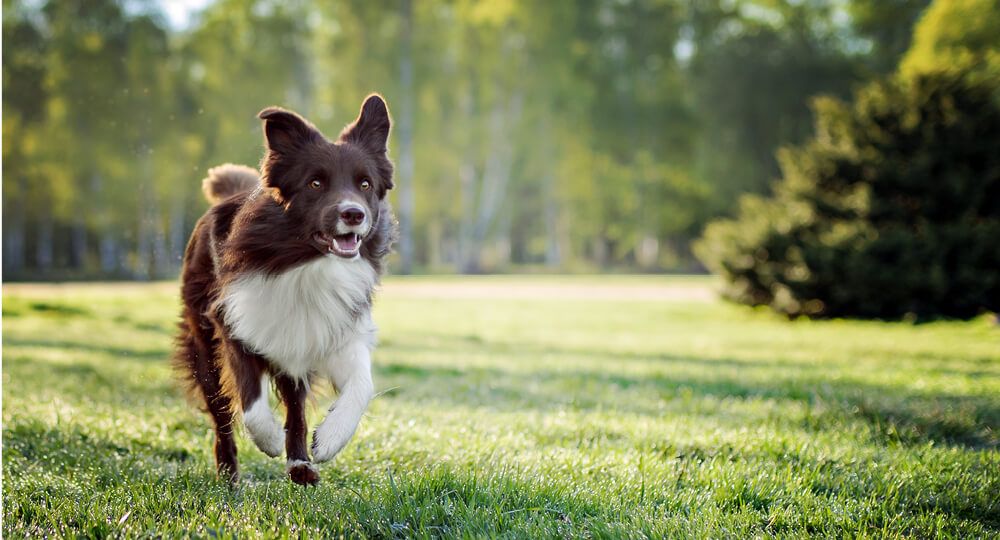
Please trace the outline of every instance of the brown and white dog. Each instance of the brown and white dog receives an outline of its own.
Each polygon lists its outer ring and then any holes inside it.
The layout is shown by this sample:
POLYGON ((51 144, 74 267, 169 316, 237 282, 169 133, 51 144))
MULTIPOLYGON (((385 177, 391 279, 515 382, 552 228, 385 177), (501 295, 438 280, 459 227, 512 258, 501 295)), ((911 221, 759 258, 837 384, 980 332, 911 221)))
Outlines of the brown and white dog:
POLYGON ((390 120, 386 104, 378 94, 366 98, 358 118, 332 142, 300 116, 277 107, 262 110, 266 148, 260 172, 247 167, 224 165, 211 169, 202 186, 212 206, 198 222, 187 246, 182 275, 183 310, 175 364, 194 396, 205 405, 216 427, 215 454, 219 475, 235 483, 239 479, 233 421, 241 417, 250 436, 260 450, 275 458, 285 450, 289 477, 298 484, 316 484, 320 478, 307 452, 305 405, 311 382, 318 378, 330 380, 339 396, 314 433, 310 454, 316 463, 334 458, 353 435, 373 394, 370 357, 377 336, 370 312, 372 295, 395 237, 395 221, 385 195, 393 186, 393 167, 386 154, 390 120), (284 428, 276 420, 267 402, 271 380, 287 410, 284 428))

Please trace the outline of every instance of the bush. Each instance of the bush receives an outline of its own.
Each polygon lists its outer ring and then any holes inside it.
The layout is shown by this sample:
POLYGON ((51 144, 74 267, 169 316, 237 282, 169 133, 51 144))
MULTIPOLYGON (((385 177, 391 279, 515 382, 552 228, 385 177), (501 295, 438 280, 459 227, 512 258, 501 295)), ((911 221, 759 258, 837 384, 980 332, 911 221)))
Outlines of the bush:
POLYGON ((871 83, 856 93, 853 105, 825 98, 815 101, 816 135, 801 147, 782 150, 779 155, 783 176, 774 187, 774 197, 743 196, 737 219, 712 222, 695 246, 695 252, 709 268, 725 276, 727 297, 751 305, 766 305, 790 315, 890 318, 972 317, 983 311, 1000 309, 1000 115, 995 82, 976 80, 954 73, 931 73, 909 79, 895 78, 871 83))

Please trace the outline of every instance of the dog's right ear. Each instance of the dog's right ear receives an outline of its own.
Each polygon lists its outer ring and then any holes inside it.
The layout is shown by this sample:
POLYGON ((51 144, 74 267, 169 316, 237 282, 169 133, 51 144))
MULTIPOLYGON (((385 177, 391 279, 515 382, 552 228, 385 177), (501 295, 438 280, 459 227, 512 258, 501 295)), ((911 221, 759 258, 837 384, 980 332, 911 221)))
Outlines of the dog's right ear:
POLYGON ((264 129, 265 139, 268 150, 280 155, 287 155, 301 148, 308 143, 323 139, 318 130, 307 121, 295 113, 278 107, 269 107, 259 112, 258 117, 264 121, 264 129))

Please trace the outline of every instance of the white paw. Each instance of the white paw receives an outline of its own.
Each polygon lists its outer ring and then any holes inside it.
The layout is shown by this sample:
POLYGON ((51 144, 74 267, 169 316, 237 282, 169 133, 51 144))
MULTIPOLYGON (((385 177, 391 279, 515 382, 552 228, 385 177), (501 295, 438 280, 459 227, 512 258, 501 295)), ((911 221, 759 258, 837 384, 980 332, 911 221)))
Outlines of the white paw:
POLYGON ((268 406, 266 399, 258 399, 249 409, 244 412, 244 423, 252 440, 262 452, 271 457, 276 457, 282 454, 285 444, 285 432, 275 419, 268 406))
POLYGON ((264 453, 270 457, 277 457, 281 455, 284 449, 285 441, 283 432, 278 435, 259 438, 253 436, 251 437, 257 447, 264 453))
POLYGON ((313 471, 317 470, 313 464, 310 461, 294 459, 290 459, 286 461, 286 473, 290 472, 291 470, 303 467, 313 471))
POLYGON ((313 460, 318 463, 328 461, 340 452, 353 435, 354 429, 344 429, 335 422, 336 415, 331 414, 318 426, 313 435, 312 452, 313 460))
POLYGON ((288 460, 286 464, 286 473, 293 482, 302 485, 314 485, 318 484, 320 480, 320 476, 316 467, 308 461, 300 460, 288 460))

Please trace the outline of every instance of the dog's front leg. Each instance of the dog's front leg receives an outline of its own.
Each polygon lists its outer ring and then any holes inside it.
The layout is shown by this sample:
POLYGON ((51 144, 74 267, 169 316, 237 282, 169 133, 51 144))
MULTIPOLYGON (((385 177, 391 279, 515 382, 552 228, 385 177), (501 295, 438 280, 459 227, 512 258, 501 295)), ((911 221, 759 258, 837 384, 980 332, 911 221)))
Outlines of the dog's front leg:
POLYGON ((373 396, 374 388, 371 373, 371 344, 359 339, 344 347, 328 364, 328 374, 339 392, 339 396, 330 409, 326 417, 314 432, 312 451, 315 462, 324 462, 334 457, 346 444, 354 434, 362 416, 373 396))
POLYGON ((305 402, 308 392, 308 382, 299 380, 280 374, 276 379, 276 386, 286 407, 285 439, 287 462, 286 471, 293 482, 303 485, 314 485, 318 483, 320 478, 317 469, 310 463, 307 451, 307 427, 305 413, 305 402))
POLYGON ((252 440, 261 451, 271 457, 276 457, 281 454, 285 441, 285 433, 274 417, 268 402, 268 377, 265 369, 266 361, 261 357, 249 351, 238 341, 226 339, 225 346, 227 363, 223 372, 223 385, 229 395, 238 397, 242 409, 243 421, 252 440))
POLYGON ((260 389, 255 398, 250 399, 244 398, 244 423, 253 441, 260 450, 270 457, 276 457, 281 454, 285 440, 285 434, 280 425, 275 418, 268 403, 268 375, 262 375, 260 379, 260 389))

